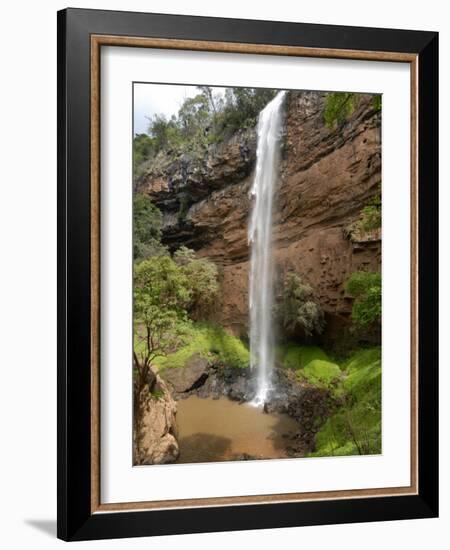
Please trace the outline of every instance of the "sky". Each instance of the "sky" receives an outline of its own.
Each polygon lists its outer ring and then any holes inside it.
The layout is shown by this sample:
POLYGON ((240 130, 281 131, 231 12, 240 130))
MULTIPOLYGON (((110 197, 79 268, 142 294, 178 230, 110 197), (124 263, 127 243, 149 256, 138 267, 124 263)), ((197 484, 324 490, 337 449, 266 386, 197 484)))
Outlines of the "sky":
MULTIPOLYGON (((155 114, 163 114, 169 119, 172 114, 176 114, 185 98, 196 96, 199 92, 196 86, 152 84, 144 83, 136 83, 134 86, 134 134, 146 133, 148 128, 149 119, 155 114)), ((214 88, 218 92, 223 91, 223 88, 214 88)))

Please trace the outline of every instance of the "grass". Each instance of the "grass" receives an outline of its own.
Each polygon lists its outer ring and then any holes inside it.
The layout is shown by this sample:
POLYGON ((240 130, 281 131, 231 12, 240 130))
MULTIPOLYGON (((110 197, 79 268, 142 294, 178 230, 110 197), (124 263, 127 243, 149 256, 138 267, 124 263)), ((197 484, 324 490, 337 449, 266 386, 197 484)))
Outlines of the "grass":
POLYGON ((326 422, 316 436, 316 449, 310 456, 336 456, 366 454, 381 454, 381 349, 378 347, 356 352, 342 365, 345 376, 342 384, 344 403, 326 422))
POLYGON ((278 359, 283 367, 296 371, 297 378, 305 380, 311 384, 329 389, 334 391, 342 375, 340 366, 329 357, 324 350, 315 346, 303 346, 287 345, 278 347, 278 359))
POLYGON ((221 327, 208 324, 196 324, 187 328, 182 344, 173 352, 164 357, 159 357, 155 359, 154 363, 160 371, 166 368, 178 368, 183 367, 192 355, 197 354, 205 358, 218 361, 228 366, 239 368, 246 368, 249 364, 249 352, 247 348, 241 340, 227 332, 221 327))
POLYGON ((158 400, 164 397, 164 391, 159 389, 154 389, 151 393, 152 397, 158 400))

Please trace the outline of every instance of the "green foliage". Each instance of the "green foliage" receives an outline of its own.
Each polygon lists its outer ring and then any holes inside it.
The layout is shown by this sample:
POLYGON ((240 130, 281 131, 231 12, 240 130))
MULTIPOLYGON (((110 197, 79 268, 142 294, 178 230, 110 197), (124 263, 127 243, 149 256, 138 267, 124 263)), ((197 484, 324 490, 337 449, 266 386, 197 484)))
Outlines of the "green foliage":
POLYGON ((326 125, 330 128, 334 128, 342 125, 353 112, 358 104, 359 98, 358 94, 347 92, 331 92, 326 95, 324 112, 323 115, 326 125))
POLYGON ((148 196, 136 192, 133 199, 133 252, 135 261, 149 258, 150 256, 167 254, 167 250, 162 246, 160 241, 161 237, 162 215, 159 209, 153 204, 148 196))
POLYGON ((377 348, 357 351, 343 366, 346 376, 342 385, 345 393, 344 404, 325 423, 316 436, 316 449, 310 456, 336 456, 362 454, 381 454, 381 348, 377 348))
POLYGON ((182 142, 182 136, 178 122, 176 118, 172 116, 170 120, 169 120, 163 115, 156 114, 150 119, 148 131, 150 136, 153 138, 155 152, 161 150, 175 147, 182 142))
POLYGON ((293 333, 299 328, 303 329, 306 335, 310 337, 313 333, 322 334, 325 324, 323 312, 319 305, 314 301, 313 290, 309 285, 302 282, 299 276, 294 273, 288 273, 284 279, 280 295, 277 302, 276 311, 281 323, 288 333, 293 333))
POLYGON ((169 256, 155 256, 134 265, 134 291, 133 295, 135 334, 135 338, 140 345, 135 345, 135 362, 138 366, 147 365, 157 356, 164 355, 174 342, 177 335, 180 322, 186 320, 186 308, 189 303, 191 296, 188 279, 169 256))
POLYGON ((266 89, 238 88, 227 88, 225 94, 225 100, 221 112, 217 114, 216 123, 217 130, 219 134, 229 133, 230 134, 241 128, 251 127, 255 125, 260 112, 276 95, 276 90, 266 89))
POLYGON ((360 217, 356 224, 356 229, 359 231, 368 232, 377 229, 381 227, 382 218, 381 201, 381 192, 379 192, 371 198, 364 207, 361 212, 360 217))
POLYGON ((218 269, 214 263, 204 258, 196 258, 194 251, 183 246, 174 253, 174 260, 186 277, 189 283, 191 294, 190 300, 188 306, 188 312, 190 317, 195 320, 203 319, 207 317, 219 294, 218 269))
POLYGON ((295 370, 301 369, 307 366, 311 362, 315 360, 329 360, 329 358, 325 351, 318 347, 314 346, 300 346, 293 344, 286 344, 288 345, 279 346, 276 352, 283 367, 295 370))
POLYGON ((145 161, 149 159, 155 152, 155 144, 154 140, 147 134, 143 133, 135 136, 133 142, 133 159, 134 169, 136 170, 137 167, 145 161))
POLYGON ((382 293, 381 272, 364 272, 360 271, 352 274, 346 284, 346 292, 353 297, 354 301, 352 309, 352 318, 356 325, 360 327, 366 327, 381 320, 381 306, 382 293))
POLYGON ((278 356, 282 367, 291 369, 295 371, 298 378, 317 386, 335 390, 336 383, 341 379, 341 369, 338 364, 331 360, 330 358, 321 348, 313 346, 298 346, 290 344, 278 348, 278 356))
POLYGON ((380 94, 374 94, 373 98, 372 100, 374 109, 378 112, 381 111, 382 107, 382 95, 380 94))
POLYGON ((202 93, 194 97, 185 99, 178 112, 178 124, 184 138, 195 138, 199 132, 204 132, 209 125, 211 116, 210 105, 208 97, 206 94, 202 93))
POLYGON ((329 387, 340 379, 341 375, 341 370, 338 365, 329 361, 317 359, 317 360, 312 361, 307 365, 298 373, 299 377, 304 379, 313 385, 329 387))
POLYGON ((164 391, 160 389, 155 388, 151 391, 151 395, 154 399, 158 400, 164 397, 164 391))
POLYGON ((249 351, 240 339, 228 333, 221 327, 209 324, 201 324, 197 323, 186 327, 181 343, 175 350, 164 357, 159 357, 155 359, 155 363, 160 371, 166 368, 180 368, 184 366, 190 357, 194 354, 198 354, 215 362, 221 363, 225 365, 237 368, 246 368, 249 364, 249 351))
POLYGON ((381 227, 381 208, 374 205, 368 205, 362 209, 361 228, 365 231, 370 231, 381 227))
MULTIPOLYGON (((197 155, 204 155, 210 145, 221 142, 229 137, 237 130, 254 126, 259 113, 274 96, 276 91, 266 89, 236 88, 227 88, 224 96, 216 95, 213 88, 206 86, 198 86, 199 94, 185 99, 178 112, 169 119, 163 115, 155 115, 149 120, 148 135, 142 134, 135 137, 134 144, 134 155, 135 169, 138 177, 145 162, 154 157, 161 151, 176 151, 180 154, 187 153, 197 155)), ((181 207, 179 215, 183 215, 184 211, 181 207)))
POLYGON ((362 454, 376 454, 381 452, 381 349, 377 347, 357 351, 340 364, 330 358, 322 349, 312 346, 303 346, 287 345, 278 348, 278 359, 283 367, 294 370, 298 377, 316 386, 328 389, 336 404, 336 409, 316 435, 316 449, 310 456, 332 456, 362 454))

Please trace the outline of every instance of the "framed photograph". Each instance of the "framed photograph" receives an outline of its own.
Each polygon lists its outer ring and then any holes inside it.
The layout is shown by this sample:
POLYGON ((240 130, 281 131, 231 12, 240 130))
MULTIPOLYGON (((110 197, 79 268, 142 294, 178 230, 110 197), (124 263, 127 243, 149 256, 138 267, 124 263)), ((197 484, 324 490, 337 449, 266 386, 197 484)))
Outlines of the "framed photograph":
POLYGON ((437 207, 438 191, 438 34, 433 32, 349 27, 74 9, 58 12, 58 264, 59 268, 58 431, 58 537, 77 540, 433 517, 438 515, 437 207))

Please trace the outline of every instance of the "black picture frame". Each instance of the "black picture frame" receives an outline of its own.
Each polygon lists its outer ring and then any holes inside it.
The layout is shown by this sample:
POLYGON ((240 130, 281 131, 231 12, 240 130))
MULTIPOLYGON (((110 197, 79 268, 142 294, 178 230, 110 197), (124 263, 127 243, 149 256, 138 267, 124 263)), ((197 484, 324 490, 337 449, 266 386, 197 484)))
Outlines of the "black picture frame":
POLYGON ((78 9, 67 9, 58 12, 58 448, 58 537, 65 540, 80 540, 267 528, 436 517, 438 513, 438 77, 438 33, 430 32, 184 16, 78 9), (91 460, 91 271, 90 118, 91 35, 107 35, 306 47, 358 51, 399 52, 416 54, 418 62, 418 95, 417 114, 418 136, 418 364, 418 491, 417 495, 274 503, 92 513, 91 500, 92 473, 91 460))

